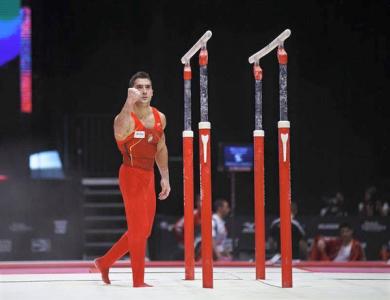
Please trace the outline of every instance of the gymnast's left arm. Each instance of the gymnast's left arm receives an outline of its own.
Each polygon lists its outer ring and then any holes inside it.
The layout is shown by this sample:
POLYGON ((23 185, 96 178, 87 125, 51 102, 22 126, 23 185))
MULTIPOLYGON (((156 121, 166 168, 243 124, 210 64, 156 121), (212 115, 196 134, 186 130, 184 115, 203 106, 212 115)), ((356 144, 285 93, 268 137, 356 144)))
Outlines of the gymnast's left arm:
MULTIPOLYGON (((159 169, 159 170, 161 177, 160 186, 161 184, 161 192, 160 192, 158 197, 160 200, 164 200, 168 197, 171 190, 169 180, 168 157, 168 152, 165 140, 165 134, 163 134, 160 140, 157 145, 157 150, 155 158, 156 163, 159 169)), ((165 116, 161 113, 161 120, 163 128, 165 129, 166 124, 166 120, 165 116)))

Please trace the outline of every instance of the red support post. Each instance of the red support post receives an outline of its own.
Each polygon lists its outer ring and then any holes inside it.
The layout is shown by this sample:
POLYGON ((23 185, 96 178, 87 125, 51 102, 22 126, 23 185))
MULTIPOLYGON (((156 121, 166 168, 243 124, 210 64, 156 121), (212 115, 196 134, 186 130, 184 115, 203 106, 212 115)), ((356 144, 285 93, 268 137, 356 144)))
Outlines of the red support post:
POLYGON ((193 213, 194 205, 193 167, 193 132, 191 129, 191 84, 192 74, 190 65, 189 63, 184 66, 183 79, 184 77, 185 121, 185 127, 183 133, 183 182, 184 204, 184 240, 185 280, 194 280, 195 257, 194 250, 194 217, 193 213))
POLYGON ((211 126, 209 122, 199 122, 199 135, 200 175, 201 205, 201 224, 202 244, 201 248, 202 262, 202 272, 203 288, 213 288, 213 254, 212 223, 212 207, 211 170, 211 149, 210 145, 211 141, 211 126))
POLYGON ((265 279, 265 206, 264 175, 264 130, 254 130, 254 176, 255 198, 255 255, 256 275, 256 279, 265 279))
POLYGON ((292 287, 292 243, 291 220, 291 195, 290 162, 290 121, 278 121, 279 167, 279 177, 280 199, 280 227, 282 271, 282 288, 288 288, 292 287))
POLYGON ((193 174, 193 131, 183 131, 183 174, 184 196, 184 242, 185 264, 185 280, 194 280, 194 270, 195 266, 194 249, 194 217, 193 213, 194 207, 194 197, 193 174))

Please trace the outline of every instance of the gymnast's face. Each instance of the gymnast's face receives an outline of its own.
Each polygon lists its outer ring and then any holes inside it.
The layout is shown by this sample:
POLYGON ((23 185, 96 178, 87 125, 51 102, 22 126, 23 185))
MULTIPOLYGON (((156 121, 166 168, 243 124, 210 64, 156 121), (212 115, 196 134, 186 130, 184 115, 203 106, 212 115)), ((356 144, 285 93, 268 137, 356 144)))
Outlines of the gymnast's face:
POLYGON ((153 91, 151 82, 149 79, 143 78, 139 78, 135 80, 134 85, 133 87, 137 89, 141 94, 141 97, 140 102, 144 104, 149 104, 151 100, 153 95, 153 91))

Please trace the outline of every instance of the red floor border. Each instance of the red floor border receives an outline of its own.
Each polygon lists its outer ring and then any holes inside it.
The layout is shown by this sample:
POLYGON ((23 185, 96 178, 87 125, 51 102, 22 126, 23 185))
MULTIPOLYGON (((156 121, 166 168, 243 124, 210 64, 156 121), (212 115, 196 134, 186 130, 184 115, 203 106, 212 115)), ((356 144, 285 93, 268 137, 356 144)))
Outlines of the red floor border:
MULTIPOLYGON (((7 262, 0 262, 0 269, 16 269, 20 268, 24 269, 33 268, 90 268, 94 267, 93 261, 19 261, 21 262, 13 261, 7 262)), ((294 262, 292 267, 299 268, 308 268, 312 267, 331 268, 390 268, 390 263, 382 261, 371 261, 349 262, 333 262, 311 261, 302 261, 298 262, 294 262)), ((145 266, 150 268, 157 267, 155 268, 168 267, 184 267, 184 261, 150 261, 145 263, 145 266)), ((255 267, 255 263, 251 262, 237 261, 227 262, 214 262, 214 267, 255 267)), ((124 261, 117 261, 113 267, 129 267, 131 263, 124 261)), ((279 264, 267 264, 267 267, 279 267, 279 264)), ((196 267, 201 267, 201 263, 196 263, 196 267)))

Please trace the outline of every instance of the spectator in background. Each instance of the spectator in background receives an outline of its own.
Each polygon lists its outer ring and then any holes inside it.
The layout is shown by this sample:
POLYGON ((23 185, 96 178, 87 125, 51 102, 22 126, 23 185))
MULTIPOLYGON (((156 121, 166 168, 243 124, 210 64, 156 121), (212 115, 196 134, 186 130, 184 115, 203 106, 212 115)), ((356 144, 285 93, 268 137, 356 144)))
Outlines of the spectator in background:
POLYGON ((360 242, 353 238, 353 229, 348 223, 344 223, 339 226, 340 233, 340 237, 333 238, 317 237, 314 242, 312 248, 310 256, 310 260, 331 261, 358 261, 365 260, 365 254, 360 242))
POLYGON ((320 216, 324 217, 325 216, 344 216, 348 215, 344 208, 344 197, 342 193, 338 191, 334 197, 325 197, 324 199, 326 203, 326 206, 321 209, 320 212, 320 216))
MULTIPOLYGON (((175 236, 178 242, 178 248, 176 252, 173 256, 173 258, 179 260, 183 260, 184 258, 184 216, 178 220, 175 224, 173 229, 174 231, 175 236)), ((195 198, 195 208, 193 212, 194 216, 194 240, 196 240, 200 239, 201 233, 201 201, 200 196, 198 193, 195 198)))
POLYGON ((374 205, 374 215, 377 216, 388 216, 389 210, 389 205, 387 201, 380 199, 376 199, 374 205))
MULTIPOLYGON (((229 246, 228 232, 225 223, 225 218, 229 215, 230 211, 230 207, 228 201, 224 199, 218 199, 213 203, 214 213, 212 216, 212 222, 213 254, 213 259, 217 261, 222 260, 227 261, 232 260, 232 250, 231 243, 229 246)), ((201 257, 201 238, 199 235, 199 238, 195 239, 195 259, 200 261, 201 257)))
POLYGON ((224 199, 217 199, 214 204, 214 213, 212 217, 212 226, 213 248, 213 254, 214 260, 232 260, 232 249, 228 245, 227 240, 228 234, 225 223, 225 218, 229 215, 230 211, 230 207, 228 201, 224 199))
POLYGON ((359 204, 358 207, 359 215, 366 216, 374 216, 375 214, 375 208, 374 203, 376 202, 377 196, 377 188, 374 186, 369 186, 365 191, 363 199, 359 204))
POLYGON ((365 191, 363 199, 358 206, 359 215, 371 217, 372 216, 388 216, 390 207, 388 201, 386 200, 386 196, 380 195, 379 194, 375 186, 369 186, 365 191))
MULTIPOLYGON (((306 234, 302 226, 296 218, 298 211, 297 203, 293 202, 291 204, 291 214, 292 236, 292 255, 293 259, 307 259, 307 243, 305 239, 306 234)), ((280 218, 276 218, 272 223, 270 227, 270 235, 268 239, 268 244, 271 252, 275 253, 275 255, 279 256, 281 252, 280 241, 280 218)))
POLYGON ((380 250, 379 256, 381 260, 385 261, 389 261, 390 264, 390 240, 387 245, 385 244, 383 244, 380 250))

